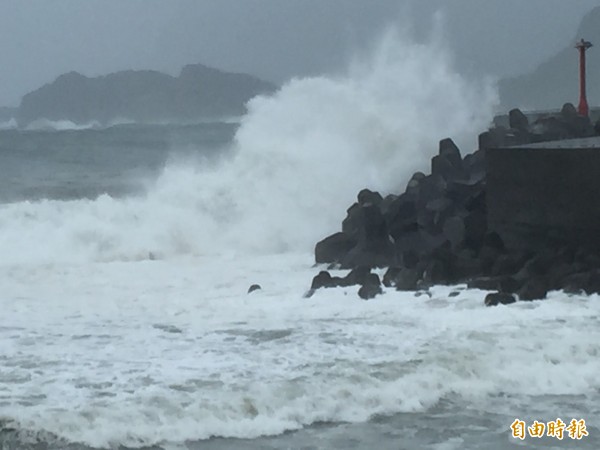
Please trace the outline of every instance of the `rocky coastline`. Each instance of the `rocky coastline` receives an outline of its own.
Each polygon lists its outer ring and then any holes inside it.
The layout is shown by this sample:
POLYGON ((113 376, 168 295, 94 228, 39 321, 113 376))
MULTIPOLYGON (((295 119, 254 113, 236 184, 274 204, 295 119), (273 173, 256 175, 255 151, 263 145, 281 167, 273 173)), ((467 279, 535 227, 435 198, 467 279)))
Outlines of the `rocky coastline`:
POLYGON ((487 306, 544 299, 549 291, 562 290, 568 293, 600 293, 600 252, 577 245, 551 244, 541 239, 542 244, 532 248, 508 248, 500 235, 488 226, 486 191, 486 149, 600 135, 600 127, 592 125, 590 119, 578 115, 573 105, 565 104, 560 113, 547 115, 530 122, 527 116, 517 109, 510 111, 505 124, 498 123, 480 135, 478 150, 463 157, 459 149, 450 138, 440 141, 438 154, 432 158, 430 173, 416 172, 408 182, 405 192, 384 196, 364 188, 358 195, 357 200, 348 210, 340 231, 317 243, 315 249, 316 264, 328 264, 328 270, 336 268, 352 270, 345 278, 334 277, 326 270, 315 276, 307 296, 311 296, 317 289, 353 286, 360 286, 358 294, 362 299, 372 299, 383 292, 382 285, 402 291, 421 291, 435 285, 452 285, 465 284, 469 287, 490 291, 485 300, 487 306), (383 279, 371 272, 373 268, 387 268, 383 279))

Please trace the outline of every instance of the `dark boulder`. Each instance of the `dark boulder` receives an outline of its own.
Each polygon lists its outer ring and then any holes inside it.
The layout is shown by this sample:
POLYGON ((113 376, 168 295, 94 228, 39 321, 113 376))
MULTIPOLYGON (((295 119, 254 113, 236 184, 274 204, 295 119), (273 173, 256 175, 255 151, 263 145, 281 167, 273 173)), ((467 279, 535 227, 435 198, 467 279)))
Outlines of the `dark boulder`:
POLYGON ((349 269, 362 266, 373 268, 378 267, 387 267, 396 263, 395 253, 393 244, 389 241, 372 241, 358 244, 355 248, 351 250, 341 262, 342 268, 349 269))
POLYGON ((487 212, 486 191, 482 185, 476 185, 471 191, 469 196, 465 199, 464 206, 465 209, 470 212, 479 212, 484 214, 487 212))
POLYGON ((495 292, 497 293, 491 293, 486 296, 484 302, 485 306, 491 307, 492 306, 496 306, 501 304, 506 305, 512 304, 516 302, 516 298, 513 294, 503 293, 495 292))
POLYGON ((481 270, 481 265, 474 252, 466 248, 464 248, 457 252, 454 264, 454 268, 457 278, 463 280, 469 280, 482 275, 481 270))
POLYGON ((325 263, 338 263, 342 261, 353 247, 357 244, 357 240, 342 232, 338 232, 326 238, 318 243, 315 248, 315 255, 316 263, 320 264, 325 263))
POLYGON ((575 273, 566 276, 562 282, 561 288, 567 293, 579 294, 584 293, 589 295, 594 294, 600 294, 600 270, 596 269, 589 270, 575 273))
POLYGON ((343 279, 344 286, 361 285, 365 283, 368 278, 371 274, 371 268, 369 267, 362 266, 354 269, 350 271, 348 275, 343 279))
POLYGON ((431 160, 431 171, 432 175, 439 175, 448 182, 454 180, 459 180, 467 178, 467 172, 463 166, 463 162, 459 148, 456 145, 449 137, 439 142, 439 153, 431 160))
POLYGON ((574 294, 580 294, 584 293, 591 294, 592 292, 587 291, 590 274, 589 272, 580 272, 569 275, 562 280, 561 286, 565 293, 574 294))
POLYGON ((355 203, 349 208, 348 208, 346 217, 342 223, 342 231, 345 235, 354 240, 357 241, 360 227, 361 215, 361 206, 359 203, 355 203))
POLYGON ((359 205, 364 206, 371 205, 378 206, 383 202, 383 198, 378 192, 374 192, 368 189, 364 189, 358 193, 358 197, 357 195, 359 205))
POLYGON ((249 294, 255 291, 260 290, 262 289, 260 285, 256 284, 254 284, 250 286, 247 293, 249 294))
POLYGON ((454 277, 450 273, 448 265, 442 261, 435 259, 431 259, 424 269, 421 282, 418 287, 451 284, 454 277))
POLYGON ((342 267, 349 268, 353 268, 361 266, 372 267, 384 267, 393 264, 395 260, 395 253, 394 246, 389 236, 387 223, 383 215, 378 207, 373 205, 361 206, 357 214, 359 226, 358 231, 358 244, 351 250, 347 254, 341 261, 342 267))
POLYGON ((312 279, 311 290, 316 290, 322 288, 331 288, 343 286, 344 282, 342 278, 338 277, 332 277, 330 273, 326 271, 322 271, 312 279))
POLYGON ((484 149, 480 149, 468 155, 466 155, 463 161, 463 166, 468 174, 470 178, 468 180, 471 184, 475 184, 485 180, 486 172, 486 153, 484 149))
POLYGON ((401 258, 405 266, 411 267, 413 265, 404 260, 407 255, 418 261, 425 259, 436 249, 443 245, 448 239, 442 234, 433 234, 425 230, 421 230, 413 233, 407 233, 396 240, 395 244, 396 252, 401 258))
POLYGON ((384 286, 389 288, 391 287, 395 287, 395 280, 396 278, 403 269, 400 267, 389 267, 385 274, 384 274, 382 282, 384 286))
POLYGON ((518 273, 522 268, 528 259, 527 254, 523 253, 518 253, 513 252, 509 253, 500 254, 494 263, 494 264, 489 275, 494 276, 510 275, 518 273))
POLYGON ((383 293, 380 280, 377 274, 370 273, 366 278, 363 283, 358 292, 359 297, 365 300, 371 299, 383 293))
POLYGON ((406 195, 401 195, 396 198, 390 203, 384 216, 388 226, 389 233, 395 240, 408 232, 413 232, 418 230, 417 215, 417 210, 414 198, 406 195))
POLYGON ((426 176, 424 173, 420 172, 415 172, 409 181, 407 185, 406 191, 406 194, 415 194, 420 188, 421 184, 423 180, 426 176))
POLYGON ((465 242, 468 247, 475 250, 479 250, 482 245, 487 232, 488 231, 486 214, 476 211, 468 214, 464 219, 465 229, 465 242))
POLYGON ((478 145, 479 150, 484 150, 492 148, 496 148, 505 147, 509 142, 508 134, 507 130, 503 127, 496 127, 491 129, 480 134, 478 140, 478 145))
POLYGON ((502 252, 493 247, 487 245, 483 245, 478 253, 478 258, 482 274, 486 276, 490 276, 496 262, 501 255, 502 257, 502 252))
POLYGON ((391 194, 385 197, 379 206, 382 213, 386 218, 386 220, 389 216, 390 212, 392 206, 398 198, 400 196, 391 194))
POLYGON ((529 127, 529 121, 526 115, 522 113, 520 109, 514 109, 509 112, 509 127, 521 131, 528 131, 529 127))
POLYGON ((445 241, 442 245, 433 250, 428 261, 423 267, 422 283, 428 286, 443 284, 451 284, 458 281, 457 257, 449 241, 445 241))
POLYGON ((418 265, 420 260, 420 256, 416 251, 412 250, 405 250, 400 255, 400 259, 403 267, 409 269, 416 269, 418 265))
POLYGON ((412 269, 403 269, 398 273, 391 280, 391 284, 399 291, 416 291, 418 288, 423 274, 421 270, 417 268, 412 269))
POLYGON ((537 253, 527 260, 523 266, 515 276, 520 279, 527 280, 537 277, 541 277, 546 275, 554 264, 556 260, 556 253, 551 250, 546 250, 537 253))
POLYGON ((451 162, 453 166, 458 167, 462 167, 462 158, 460 150, 456 145, 452 139, 447 138, 439 141, 439 155, 447 159, 451 162))
POLYGON ((442 198, 446 192, 447 184, 446 180, 440 174, 434 175, 433 174, 420 180, 418 192, 416 194, 417 206, 418 210, 423 210, 424 208, 430 201, 442 198))
POLYGON ((436 175, 441 177, 447 182, 455 180, 464 179, 465 177, 465 172, 462 166, 462 160, 459 166, 455 166, 447 156, 437 155, 432 158, 431 163, 431 171, 432 175, 436 175))
MULTIPOLYGON (((518 294, 522 300, 544 298, 548 291, 564 288, 573 291, 600 292, 600 268, 600 252, 564 248, 566 240, 557 230, 547 230, 542 233, 534 225, 536 212, 527 206, 516 208, 514 230, 505 230, 501 220, 493 214, 488 225, 488 194, 494 191, 494 185, 487 186, 486 165, 496 153, 486 150, 524 143, 585 136, 594 132, 589 119, 578 115, 573 105, 565 105, 560 114, 546 114, 531 124, 527 116, 517 109, 510 111, 503 122, 480 135, 479 150, 462 158, 458 148, 450 138, 440 141, 439 152, 431 161, 431 176, 418 172, 412 176, 404 193, 382 197, 379 193, 365 189, 358 194, 358 201, 349 208, 340 232, 320 242, 315 249, 317 262, 339 264, 343 268, 357 269, 343 279, 319 279, 318 285, 354 285, 369 277, 372 267, 388 267, 383 284, 402 290, 414 290, 427 285, 466 282, 471 286, 506 294, 518 294), (515 238, 518 234, 525 237, 519 241, 515 238), (505 243, 495 229, 506 239, 505 243), (514 248, 520 242, 521 250, 514 248)), ((559 163, 553 176, 559 177, 563 166, 559 163)), ((509 207, 504 213, 512 213, 509 207)), ((514 169, 525 170, 525 166, 514 169)))
POLYGON ((560 113, 560 115, 563 119, 568 120, 573 120, 577 118, 578 117, 578 113, 576 107, 571 103, 565 103, 562 107, 560 113))
POLYGON ((538 277, 532 278, 526 280, 524 284, 517 292, 518 297, 522 301, 528 301, 545 299, 547 294, 549 290, 548 284, 546 279, 542 277, 538 277))
POLYGON ((322 271, 312 279, 311 289, 316 290, 325 287, 331 287, 333 283, 332 278, 330 273, 326 271, 322 271))
POLYGON ((464 243, 466 232, 466 230, 463 217, 455 216, 448 219, 444 222, 442 232, 443 236, 448 240, 453 248, 457 248, 464 243))

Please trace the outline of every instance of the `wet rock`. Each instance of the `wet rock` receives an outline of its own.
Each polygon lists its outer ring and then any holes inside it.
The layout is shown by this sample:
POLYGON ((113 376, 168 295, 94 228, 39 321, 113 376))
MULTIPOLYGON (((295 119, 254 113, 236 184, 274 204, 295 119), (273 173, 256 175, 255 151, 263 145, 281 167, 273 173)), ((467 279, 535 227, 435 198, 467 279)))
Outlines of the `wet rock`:
POLYGON ((395 287, 395 282, 396 278, 403 269, 400 267, 389 267, 385 274, 384 274, 382 282, 384 286, 389 288, 391 287, 395 287))
POLYGON ((600 294, 600 270, 595 269, 574 273, 566 277, 562 282, 561 288, 567 293, 578 294, 584 293, 588 295, 596 294, 600 294))
POLYGON ((571 120, 577 118, 578 114, 576 107, 571 103, 565 103, 562 107, 560 113, 560 114, 563 118, 568 120, 571 119, 571 120))
POLYGON ((439 150, 438 155, 442 156, 452 163, 453 166, 457 167, 462 167, 462 158, 460 150, 453 140, 449 138, 445 138, 439 142, 439 150))
POLYGON ((417 291, 419 282, 422 276, 422 271, 416 269, 403 269, 394 277, 392 281, 392 285, 399 291, 417 291))
POLYGON ((454 216, 445 221, 443 227, 442 232, 444 236, 451 244, 452 248, 456 249, 465 241, 466 230, 463 218, 458 216, 454 216))
POLYGON ((395 257, 395 251, 394 246, 389 236, 387 223, 383 215, 377 206, 371 205, 361 206, 358 215, 358 243, 341 261, 343 267, 348 268, 352 268, 361 266, 372 267, 384 267, 393 264, 395 257))
POLYGON ((436 200, 443 197, 447 187, 447 183, 441 175, 437 174, 432 174, 420 180, 419 189, 416 198, 416 203, 418 210, 418 212, 424 210, 425 206, 432 200, 436 200))
POLYGON ((539 277, 537 278, 528 279, 524 284, 517 292, 518 297, 521 301, 525 301, 540 300, 545 299, 549 290, 547 282, 544 278, 539 277))
POLYGON ((437 155, 432 158, 431 163, 431 171, 432 175, 440 176, 447 182, 462 179, 466 176, 461 163, 457 168, 447 157, 441 155, 437 155))
POLYGON ((492 267, 490 275, 493 276, 501 276, 505 275, 516 274, 523 266, 527 260, 527 256, 524 254, 519 254, 512 253, 508 254, 502 254, 498 256, 492 267))
POLYGON ((371 274, 371 267, 362 266, 351 270, 349 274, 343 279, 343 286, 363 285, 371 274))
POLYGON ((420 260, 419 254, 413 250, 408 250, 401 253, 401 261, 404 268, 409 269, 416 269, 420 260))
POLYGON ((469 212, 476 212, 485 214, 487 212, 486 197, 486 193, 484 187, 479 185, 475 185, 472 189, 464 203, 464 208, 469 212))
POLYGON ((355 239, 348 235, 342 232, 338 232, 326 238, 318 243, 315 248, 315 256, 316 262, 320 264, 325 263, 338 263, 342 261, 350 251, 357 243, 355 239))
POLYGON ((422 285, 427 286, 432 286, 436 285, 449 284, 451 277, 449 273, 447 265, 443 262, 436 259, 432 259, 428 264, 425 269, 423 273, 422 280, 422 285))
POLYGON ((370 273, 365 280, 363 284, 360 288, 358 292, 359 297, 365 300, 371 299, 383 293, 380 280, 377 274, 370 273))
POLYGON ((260 285, 256 284, 254 284, 250 286, 247 292, 249 294, 255 291, 260 290, 262 289, 260 285))
POLYGON ((347 211, 347 215, 342 224, 342 232, 350 239, 354 242, 353 246, 357 244, 360 227, 360 223, 362 219, 361 210, 361 205, 358 203, 354 203, 347 211))
POLYGON ((397 197, 392 201, 387 209, 385 216, 388 226, 389 233, 394 239, 401 238, 405 233, 417 231, 418 227, 417 220, 417 210, 414 198, 406 195, 402 195, 397 197))
POLYGON ((362 206, 372 205, 376 206, 380 206, 384 198, 377 192, 372 191, 368 189, 364 189, 358 193, 358 197, 357 195, 359 205, 362 206))
POLYGON ((439 175, 447 182, 455 180, 461 180, 467 178, 467 172, 464 168, 460 150, 452 140, 448 138, 440 141, 438 154, 432 160, 432 175, 439 175))
POLYGON ((343 279, 338 277, 332 277, 330 273, 326 271, 322 271, 312 279, 311 289, 330 288, 338 287, 343 286, 343 279))
POLYGON ((478 150, 470 154, 465 156, 463 162, 463 166, 469 175, 467 182, 473 187, 485 180, 486 170, 486 160, 485 156, 486 154, 485 150, 478 150))
POLYGON ((503 293, 495 292, 497 293, 491 293, 486 296, 484 302, 485 306, 492 307, 490 306, 504 305, 508 305, 516 302, 516 298, 513 294, 503 293))
POLYGON ((529 128, 529 121, 526 115, 522 113, 520 109, 514 109, 509 112, 509 126, 514 129, 527 132, 529 128))
POLYGON ((496 127, 480 134, 478 140, 479 150, 484 150, 492 148, 496 148, 505 147, 508 143, 508 133, 506 129, 502 127, 496 127))
POLYGON ((485 214, 480 212, 472 212, 466 216, 464 221, 465 227, 465 242, 468 247, 478 250, 481 246, 488 230, 487 225, 487 218, 485 214))
MULTIPOLYGON (((321 277, 314 283, 321 286, 358 284, 369 275, 371 267, 388 267, 383 284, 402 290, 414 290, 427 285, 468 282, 470 286, 506 294, 517 294, 523 299, 544 298, 548 291, 564 287, 570 290, 600 291, 600 273, 594 271, 600 268, 600 255, 583 250, 576 254, 572 249, 561 249, 561 236, 557 234, 535 239, 536 227, 526 227, 526 231, 534 234, 526 249, 514 250, 515 241, 507 233, 507 246, 492 227, 500 228, 495 218, 488 226, 486 163, 487 149, 502 147, 514 144, 570 137, 583 137, 593 131, 589 119, 579 116, 572 105, 565 105, 561 113, 544 116, 531 125, 527 116, 518 110, 512 110, 504 122, 507 127, 497 126, 480 135, 479 150, 462 158, 459 148, 449 139, 440 140, 439 153, 431 160, 431 176, 418 171, 411 177, 404 193, 391 194, 383 198, 379 193, 366 189, 358 193, 358 201, 350 207, 342 225, 342 231, 319 242, 315 250, 317 263, 341 264, 341 268, 360 269, 343 279, 321 277), (538 241, 551 244, 538 245, 538 241)), ((527 224, 532 221, 528 207, 518 210, 518 223, 527 224)))
POLYGON ((409 181, 407 185, 406 192, 406 194, 413 195, 417 193, 421 186, 422 182, 426 177, 425 173, 419 172, 415 172, 409 181))
POLYGON ((391 194, 385 197, 379 206, 382 213, 386 218, 386 220, 388 219, 390 214, 391 208, 394 203, 398 198, 400 196, 391 194))
POLYGON ((472 251, 468 249, 463 249, 457 252, 454 264, 454 270, 458 279, 464 280, 468 280, 482 275, 480 262, 472 251))

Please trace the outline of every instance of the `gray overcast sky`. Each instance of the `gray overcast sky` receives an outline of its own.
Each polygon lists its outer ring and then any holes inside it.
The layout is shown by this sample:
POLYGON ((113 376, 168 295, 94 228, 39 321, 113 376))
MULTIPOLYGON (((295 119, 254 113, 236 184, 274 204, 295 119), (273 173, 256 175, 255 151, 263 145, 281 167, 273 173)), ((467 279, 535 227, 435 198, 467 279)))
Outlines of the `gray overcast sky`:
POLYGON ((224 69, 251 73, 278 82, 294 76, 315 74, 338 69, 346 63, 355 49, 371 42, 387 24, 410 22, 415 31, 430 30, 434 13, 440 9, 444 14, 445 34, 465 72, 499 75, 514 74, 528 70, 570 42, 583 15, 592 8, 600 4, 600 0, 161 0, 0 0, 0 105, 17 105, 23 94, 70 70, 76 70, 87 75, 97 75, 124 69, 156 69, 176 74, 184 64, 200 62, 224 69))

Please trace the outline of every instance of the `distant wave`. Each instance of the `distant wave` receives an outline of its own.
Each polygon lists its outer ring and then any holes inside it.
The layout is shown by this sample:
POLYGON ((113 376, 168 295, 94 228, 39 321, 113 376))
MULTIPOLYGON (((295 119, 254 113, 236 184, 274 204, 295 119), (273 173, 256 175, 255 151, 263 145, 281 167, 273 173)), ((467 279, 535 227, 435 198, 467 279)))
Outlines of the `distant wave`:
POLYGON ((38 119, 25 126, 23 129, 27 131, 65 131, 76 130, 99 129, 104 127, 98 122, 94 121, 84 124, 78 124, 69 120, 60 120, 56 121, 45 119, 38 119))
POLYGON ((229 116, 227 117, 209 118, 186 121, 171 121, 139 122, 131 119, 123 118, 112 119, 106 123, 102 123, 99 121, 93 121, 86 123, 76 123, 70 120, 60 120, 38 119, 22 127, 18 123, 16 119, 11 119, 5 122, 0 122, 0 131, 21 129, 27 131, 40 131, 44 132, 53 131, 71 131, 94 130, 100 130, 107 129, 118 126, 132 125, 149 126, 180 126, 210 124, 214 123, 237 124, 241 123, 243 117, 235 116, 229 116))

